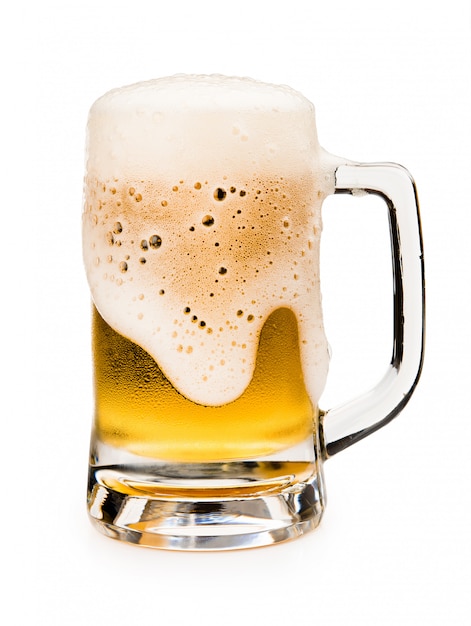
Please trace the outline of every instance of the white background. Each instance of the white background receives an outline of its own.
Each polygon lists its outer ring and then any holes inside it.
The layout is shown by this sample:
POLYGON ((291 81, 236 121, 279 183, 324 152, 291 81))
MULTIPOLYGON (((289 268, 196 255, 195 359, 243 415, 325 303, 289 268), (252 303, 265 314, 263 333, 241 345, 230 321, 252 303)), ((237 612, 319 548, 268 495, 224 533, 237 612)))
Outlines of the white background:
MULTIPOLYGON (((18 0, 2 11, 2 216, 1 227, 3 396, 1 485, 2 562, 5 624, 152 624, 173 625, 260 624, 465 625, 471 623, 470 434, 470 178, 470 13, 467 1, 324 1, 238 0, 234 3, 131 0, 29 3, 18 0), (416 178, 423 220, 428 304, 427 348, 423 377, 411 402, 391 425, 325 463, 328 507, 320 528, 302 539, 275 547, 231 553, 174 553, 136 548, 104 538, 89 525, 85 510, 85 488, 92 401, 88 290, 82 267, 80 238, 84 135, 87 112, 93 100, 112 87, 179 72, 246 75, 295 87, 315 103, 320 142, 328 151, 359 161, 395 161, 404 164, 416 178)), ((334 197, 326 201, 322 272, 326 326, 333 352, 331 375, 322 404, 325 409, 373 385, 386 368, 391 348, 391 285, 385 208, 379 200, 334 197)))

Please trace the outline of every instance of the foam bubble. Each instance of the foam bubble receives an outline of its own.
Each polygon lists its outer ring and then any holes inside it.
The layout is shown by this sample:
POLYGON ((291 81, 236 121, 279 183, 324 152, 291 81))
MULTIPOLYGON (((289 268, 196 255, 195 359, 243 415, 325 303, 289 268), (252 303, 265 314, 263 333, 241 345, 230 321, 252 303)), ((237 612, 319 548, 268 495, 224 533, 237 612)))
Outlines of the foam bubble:
POLYGON ((324 385, 328 360, 320 303, 318 252, 321 227, 320 207, 323 198, 331 189, 333 165, 317 144, 313 105, 291 88, 263 84, 249 79, 177 76, 114 90, 98 100, 91 109, 88 127, 88 154, 84 219, 84 257, 93 298, 102 316, 114 329, 143 347, 153 356, 177 390, 200 404, 217 405, 232 401, 242 394, 252 378, 261 328, 272 311, 281 306, 292 308, 298 318, 302 361, 308 392, 316 404, 324 385), (95 259, 110 259, 106 275, 95 259))

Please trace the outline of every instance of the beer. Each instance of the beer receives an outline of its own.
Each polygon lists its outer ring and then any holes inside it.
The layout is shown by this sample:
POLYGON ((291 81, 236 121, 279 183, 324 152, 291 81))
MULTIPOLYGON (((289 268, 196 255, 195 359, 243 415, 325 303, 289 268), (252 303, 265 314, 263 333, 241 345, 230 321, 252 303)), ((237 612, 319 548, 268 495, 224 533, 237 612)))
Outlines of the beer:
MULTIPOLYGON (((93 299, 93 346, 96 406, 91 452, 91 516, 102 520, 105 503, 114 502, 112 518, 119 516, 125 501, 107 498, 110 492, 127 497, 145 493, 148 498, 226 497, 229 492, 239 497, 318 479, 317 454, 318 400, 325 384, 328 360, 320 303, 319 270, 320 207, 334 181, 317 142, 313 106, 294 90, 245 80, 216 77, 173 77, 116 90, 99 99, 91 109, 88 126, 88 153, 83 220, 84 259, 93 299)), ((310 508, 319 498, 318 487, 299 506, 310 508)))
POLYGON ((296 320, 290 308, 279 308, 269 317, 261 331, 254 374, 248 387, 238 399, 220 406, 210 407, 195 403, 178 392, 168 380, 152 357, 144 350, 112 329, 94 308, 93 334, 96 384, 96 436, 105 444, 125 449, 134 454, 166 460, 193 462, 247 459, 275 454, 310 437, 313 430, 315 413, 305 387, 300 361, 296 320))
POLYGON ((120 187, 117 180, 89 183, 84 225, 95 301, 102 314, 95 312, 94 336, 96 375, 96 435, 102 440, 137 454, 181 461, 245 458, 274 453, 303 441, 312 430, 315 406, 308 392, 319 388, 319 381, 312 377, 307 389, 301 355, 308 366, 310 357, 318 355, 315 346, 319 339, 319 319, 312 320, 318 286, 317 263, 317 234, 320 229, 307 182, 303 191, 302 181, 258 181, 257 189, 238 184, 211 185, 202 177, 203 183, 179 180, 165 187, 158 183, 134 181, 120 187))

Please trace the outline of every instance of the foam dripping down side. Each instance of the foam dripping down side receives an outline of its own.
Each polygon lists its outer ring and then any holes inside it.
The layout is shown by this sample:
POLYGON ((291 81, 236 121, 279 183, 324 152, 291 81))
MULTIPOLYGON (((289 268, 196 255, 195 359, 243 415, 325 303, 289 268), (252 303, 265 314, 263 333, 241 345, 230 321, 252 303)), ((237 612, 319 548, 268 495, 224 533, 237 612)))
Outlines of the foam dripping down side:
POLYGON ((88 128, 88 154, 83 223, 85 264, 94 301, 102 316, 113 329, 143 347, 156 361, 178 391, 196 403, 215 407, 237 399, 250 383, 255 366, 259 336, 265 321, 276 308, 287 307, 294 311, 298 322, 301 358, 308 394, 315 405, 324 387, 328 361, 320 303, 319 268, 320 206, 325 195, 333 190, 333 172, 317 142, 313 105, 290 88, 262 84, 248 79, 230 79, 219 77, 173 77, 115 90, 99 99, 91 109, 88 128))

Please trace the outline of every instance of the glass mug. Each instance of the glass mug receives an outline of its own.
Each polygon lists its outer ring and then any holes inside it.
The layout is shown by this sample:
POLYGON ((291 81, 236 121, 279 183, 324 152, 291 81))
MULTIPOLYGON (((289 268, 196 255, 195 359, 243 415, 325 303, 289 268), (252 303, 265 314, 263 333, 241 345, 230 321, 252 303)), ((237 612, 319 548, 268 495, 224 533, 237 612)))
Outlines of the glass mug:
POLYGON ((293 89, 240 78, 180 75, 127 86, 104 94, 91 108, 87 130, 87 156, 83 226, 84 261, 93 300, 93 347, 96 408, 91 442, 88 505, 91 520, 105 535, 131 543, 167 549, 208 550, 231 549, 268 545, 302 535, 318 525, 326 505, 322 461, 386 424, 404 407, 416 386, 422 365, 424 293, 422 244, 415 186, 407 171, 395 164, 363 165, 329 155, 318 145, 313 104, 293 89), (394 288, 394 339, 391 366, 374 390, 339 408, 322 412, 318 404, 328 371, 328 347, 323 327, 319 280, 319 248, 322 200, 329 194, 362 192, 382 195, 389 208, 394 288))

